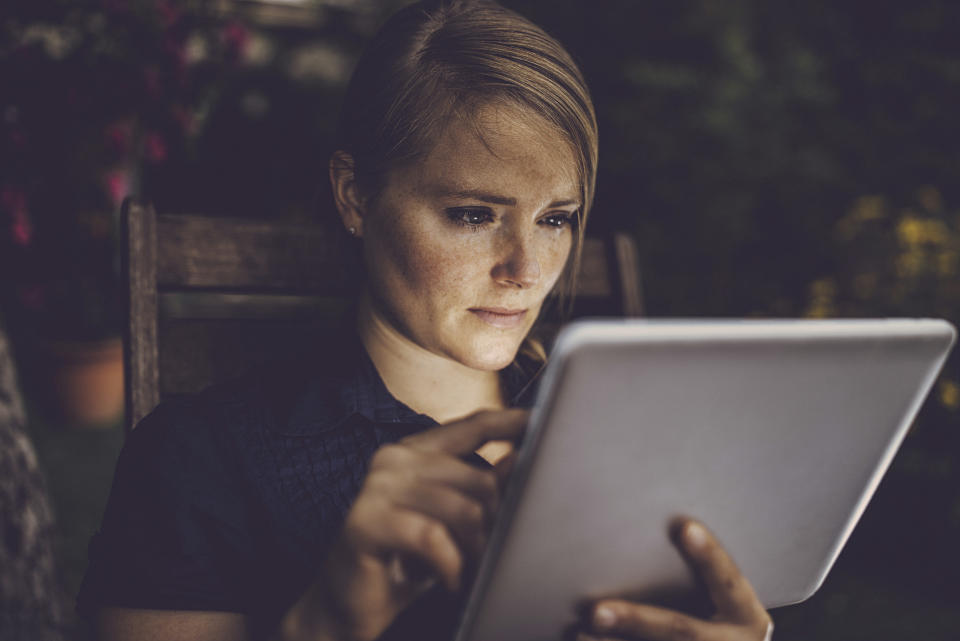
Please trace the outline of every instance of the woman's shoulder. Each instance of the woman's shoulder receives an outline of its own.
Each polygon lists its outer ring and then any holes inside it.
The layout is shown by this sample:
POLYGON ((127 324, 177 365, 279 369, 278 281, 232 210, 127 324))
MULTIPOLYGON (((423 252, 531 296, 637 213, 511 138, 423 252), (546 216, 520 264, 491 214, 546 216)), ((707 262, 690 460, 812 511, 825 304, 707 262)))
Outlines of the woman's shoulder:
POLYGON ((353 494, 367 455, 376 444, 362 437, 363 426, 343 422, 337 430, 327 418, 342 413, 336 390, 342 387, 341 363, 323 361, 310 364, 303 361, 273 363, 196 393, 164 399, 129 435, 120 457, 101 530, 91 544, 90 568, 80 600, 81 610, 88 613, 105 604, 170 609, 260 610, 259 602, 278 598, 289 586, 277 573, 290 575, 296 570, 295 553, 306 554, 333 535, 353 494), (239 566, 260 578, 255 581, 233 574, 239 566), (302 428, 318 417, 324 419, 310 430, 302 428))
POLYGON ((229 380, 215 384, 198 393, 167 398, 137 426, 127 440, 122 458, 132 474, 147 474, 169 488, 187 491, 198 485, 244 497, 270 510, 288 511, 274 516, 283 519, 295 512, 328 512, 327 497, 351 494, 375 448, 396 435, 379 427, 367 399, 383 395, 360 346, 342 337, 333 337, 305 350, 296 358, 274 361, 229 380))
POLYGON ((314 427, 322 429, 324 420, 332 423, 342 417, 344 389, 352 385, 359 355, 349 339, 328 339, 306 347, 298 356, 260 363, 247 371, 193 393, 177 394, 167 397, 137 425, 130 436, 146 433, 158 438, 161 434, 171 439, 198 439, 224 430, 232 432, 245 428, 260 429, 280 433, 299 430, 295 420, 308 410, 314 427))
MULTIPOLYGON (((114 493, 120 498, 129 493, 130 502, 144 500, 145 496, 168 505, 221 515, 225 507, 239 501, 260 505, 268 512, 278 511, 276 518, 310 509, 311 497, 300 496, 300 487, 317 484, 318 470, 347 467, 361 469, 375 444, 362 437, 365 430, 349 420, 351 413, 343 401, 345 381, 344 364, 325 359, 310 362, 300 359, 266 364, 250 372, 213 385, 197 393, 166 398, 135 427, 126 440, 115 472, 114 493)), ((342 480, 333 476, 327 482, 336 487, 342 480)))

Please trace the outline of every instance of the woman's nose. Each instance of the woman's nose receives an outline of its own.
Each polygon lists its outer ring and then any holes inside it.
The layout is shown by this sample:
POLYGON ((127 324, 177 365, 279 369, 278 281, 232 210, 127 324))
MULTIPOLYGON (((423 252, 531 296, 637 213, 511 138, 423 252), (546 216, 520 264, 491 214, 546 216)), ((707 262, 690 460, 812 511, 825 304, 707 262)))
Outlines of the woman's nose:
POLYGON ((525 288, 531 287, 539 281, 541 274, 540 263, 532 239, 516 236, 510 238, 500 259, 493 269, 492 275, 495 281, 503 285, 525 288))

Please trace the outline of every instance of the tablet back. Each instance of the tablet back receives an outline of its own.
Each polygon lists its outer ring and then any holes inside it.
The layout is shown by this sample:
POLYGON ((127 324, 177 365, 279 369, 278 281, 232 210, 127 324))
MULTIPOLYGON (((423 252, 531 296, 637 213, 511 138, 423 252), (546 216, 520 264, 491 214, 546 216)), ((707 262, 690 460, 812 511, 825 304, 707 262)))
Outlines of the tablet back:
POLYGON ((947 322, 932 320, 728 321, 723 322, 591 321, 571 325, 558 339, 503 505, 464 614, 457 641, 555 641, 577 617, 579 605, 602 596, 622 595, 643 600, 663 601, 692 590, 693 578, 667 537, 671 522, 682 514, 703 520, 727 547, 767 608, 805 600, 819 587, 883 475, 945 359, 956 332, 947 322))

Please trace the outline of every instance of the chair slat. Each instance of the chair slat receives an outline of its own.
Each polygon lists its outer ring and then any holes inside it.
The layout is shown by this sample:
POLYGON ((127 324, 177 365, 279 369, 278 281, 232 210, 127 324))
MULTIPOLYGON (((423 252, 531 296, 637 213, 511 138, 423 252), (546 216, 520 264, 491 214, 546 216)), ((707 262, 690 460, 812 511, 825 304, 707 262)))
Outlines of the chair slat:
POLYGON ((624 316, 637 317, 644 315, 641 277, 638 251, 634 239, 629 235, 622 233, 616 233, 613 238, 613 245, 616 263, 616 273, 620 280, 620 288, 622 312, 624 316))
POLYGON ((347 294, 351 289, 346 257, 330 232, 320 225, 310 224, 275 223, 194 216, 164 215, 158 217, 157 240, 157 283, 159 288, 196 288, 304 292, 320 295, 347 294))
POLYGON ((122 237, 121 264, 125 298, 127 323, 124 330, 125 426, 129 430, 157 405, 160 399, 157 333, 156 240, 156 217, 152 206, 144 206, 131 199, 124 203, 122 215, 122 237))

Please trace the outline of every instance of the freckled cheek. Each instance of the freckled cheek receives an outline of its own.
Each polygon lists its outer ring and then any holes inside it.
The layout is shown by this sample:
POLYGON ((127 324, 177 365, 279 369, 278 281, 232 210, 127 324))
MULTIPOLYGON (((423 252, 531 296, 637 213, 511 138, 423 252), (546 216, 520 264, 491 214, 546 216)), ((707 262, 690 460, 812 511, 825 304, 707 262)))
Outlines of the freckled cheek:
POLYGON ((468 272, 464 264, 463 256, 455 252, 447 251, 428 251, 420 255, 413 267, 416 273, 414 280, 419 286, 418 288, 426 294, 432 294, 433 298, 438 294, 453 294, 464 291, 468 286, 470 281, 468 272))
POLYGON ((562 273, 572 249, 572 236, 568 241, 559 243, 554 242, 547 245, 541 253, 541 268, 544 278, 545 283, 551 287, 559 278, 562 273))
POLYGON ((469 270, 465 264, 464 253, 450 243, 425 232, 409 232, 397 235, 395 242, 387 246, 398 273, 392 276, 402 280, 402 287, 426 297, 435 298, 439 294, 463 291, 469 281, 469 270))

